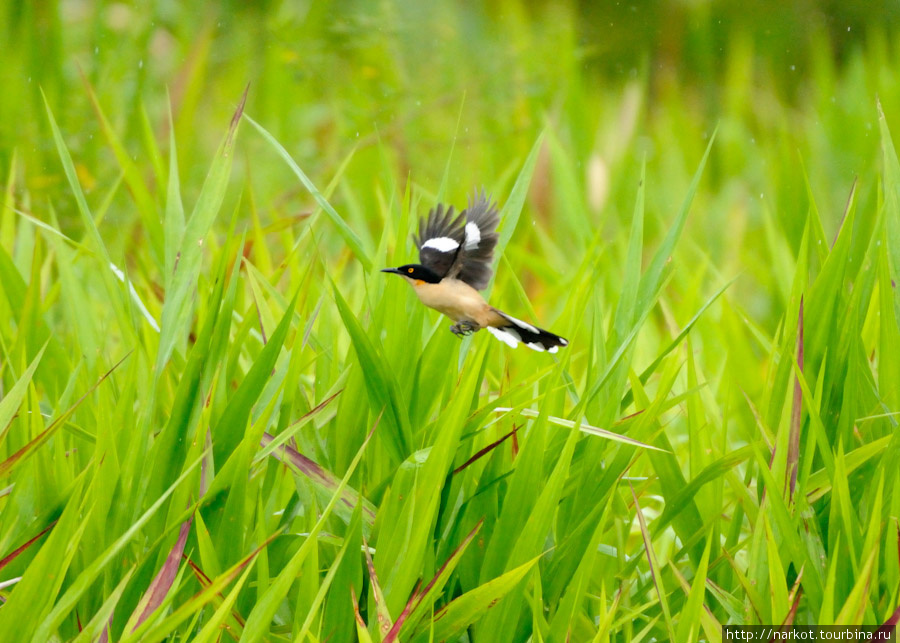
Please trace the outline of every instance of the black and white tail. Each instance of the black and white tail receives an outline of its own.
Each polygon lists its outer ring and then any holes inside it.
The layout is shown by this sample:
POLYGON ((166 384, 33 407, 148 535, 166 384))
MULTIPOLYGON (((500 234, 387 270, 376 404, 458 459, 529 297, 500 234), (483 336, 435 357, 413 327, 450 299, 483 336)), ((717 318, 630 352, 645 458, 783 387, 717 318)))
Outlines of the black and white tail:
POLYGON ((568 341, 559 336, 512 317, 498 310, 493 310, 510 324, 497 327, 488 327, 487 329, 494 337, 513 348, 517 347, 519 342, 523 342, 527 346, 536 351, 556 353, 560 347, 568 346, 568 341))

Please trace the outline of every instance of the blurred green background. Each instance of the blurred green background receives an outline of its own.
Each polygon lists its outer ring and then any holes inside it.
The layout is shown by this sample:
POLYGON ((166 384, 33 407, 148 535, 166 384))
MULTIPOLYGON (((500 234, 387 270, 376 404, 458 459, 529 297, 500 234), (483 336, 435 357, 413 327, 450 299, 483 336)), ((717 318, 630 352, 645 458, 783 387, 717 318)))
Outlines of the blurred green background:
MULTIPOLYGON (((630 212, 617 210, 633 193, 638 165, 646 158, 650 183, 661 187, 648 193, 650 211, 664 218, 678 201, 712 129, 721 128, 698 214, 688 227, 720 269, 754 270, 754 257, 730 267, 742 255, 716 230, 736 226, 759 235, 764 216, 773 216, 796 248, 808 202, 802 186, 804 170, 831 235, 856 176, 868 173, 877 154, 875 97, 881 99, 890 126, 900 130, 897 33, 900 5, 896 2, 616 2, 612 3, 509 2, 484 3, 350 2, 97 3, 76 1, 5 4, 0 16, 3 64, 0 68, 0 168, 8 168, 14 150, 19 156, 17 189, 27 192, 35 209, 52 200, 66 231, 75 215, 49 135, 40 95, 42 89, 61 126, 90 199, 99 203, 120 172, 107 147, 94 142, 101 134, 84 82, 93 86, 105 115, 151 184, 162 176, 162 163, 146 154, 146 137, 166 141, 170 99, 186 197, 196 194, 217 141, 246 84, 250 84, 247 111, 279 139, 304 169, 322 184, 354 149, 347 177, 338 188, 334 204, 344 213, 347 198, 365 203, 377 193, 390 200, 402 191, 396 176, 436 190, 455 143, 447 187, 457 202, 474 186, 501 184, 527 152, 539 132, 549 127, 559 149, 579 171, 570 176, 554 175, 546 148, 530 197, 531 217, 554 217, 560 191, 574 191, 613 237, 630 212), (397 170, 394 176, 377 175, 386 162, 397 170)), ((241 140, 237 177, 249 177, 263 222, 309 213, 312 202, 256 136, 241 140)), ((121 252, 136 235, 125 190, 112 196, 110 244, 121 252)), ((377 216, 352 222, 373 247, 380 232, 377 216)), ((755 314, 772 324, 778 314, 748 291, 755 314)), ((860 185, 860 202, 870 204, 876 187, 870 181, 860 185)), ((777 289, 762 269, 754 276, 767 291, 777 289)), ((664 222, 652 217, 650 238, 664 222)))

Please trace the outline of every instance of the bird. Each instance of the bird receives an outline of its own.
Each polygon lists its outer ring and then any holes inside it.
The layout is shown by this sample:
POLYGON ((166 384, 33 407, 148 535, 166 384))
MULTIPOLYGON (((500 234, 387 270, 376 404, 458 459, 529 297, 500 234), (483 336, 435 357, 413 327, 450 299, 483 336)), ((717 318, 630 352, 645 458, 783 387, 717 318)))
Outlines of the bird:
POLYGON ((452 205, 446 208, 438 203, 419 223, 419 232, 413 238, 419 253, 419 263, 384 269, 380 271, 402 276, 423 304, 442 313, 454 321, 449 330, 461 338, 484 328, 496 338, 514 349, 521 342, 533 350, 554 353, 569 343, 565 338, 516 318, 490 305, 479 292, 487 287, 493 272, 491 264, 498 237, 496 230, 499 220, 497 207, 483 191, 473 193, 468 202, 468 207, 457 213, 452 205))

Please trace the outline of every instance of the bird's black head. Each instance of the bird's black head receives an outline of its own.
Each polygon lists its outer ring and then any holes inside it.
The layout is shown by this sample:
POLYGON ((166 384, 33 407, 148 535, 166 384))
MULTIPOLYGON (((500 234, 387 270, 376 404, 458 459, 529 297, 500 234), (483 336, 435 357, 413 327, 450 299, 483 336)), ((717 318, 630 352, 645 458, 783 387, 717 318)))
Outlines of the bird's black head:
POLYGON ((387 268, 380 270, 384 272, 396 274, 407 277, 413 280, 423 281, 427 283, 439 283, 442 277, 429 268, 419 264, 409 264, 394 268, 387 268))

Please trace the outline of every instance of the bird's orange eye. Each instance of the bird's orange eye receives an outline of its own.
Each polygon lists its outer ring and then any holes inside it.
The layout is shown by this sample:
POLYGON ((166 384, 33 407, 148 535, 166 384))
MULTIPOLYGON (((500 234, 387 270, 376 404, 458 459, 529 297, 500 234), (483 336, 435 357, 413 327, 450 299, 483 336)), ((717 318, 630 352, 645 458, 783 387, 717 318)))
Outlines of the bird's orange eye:
POLYGON ((414 269, 412 268, 408 268, 408 272, 411 273, 415 272, 414 271, 414 269))

